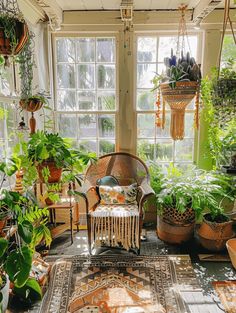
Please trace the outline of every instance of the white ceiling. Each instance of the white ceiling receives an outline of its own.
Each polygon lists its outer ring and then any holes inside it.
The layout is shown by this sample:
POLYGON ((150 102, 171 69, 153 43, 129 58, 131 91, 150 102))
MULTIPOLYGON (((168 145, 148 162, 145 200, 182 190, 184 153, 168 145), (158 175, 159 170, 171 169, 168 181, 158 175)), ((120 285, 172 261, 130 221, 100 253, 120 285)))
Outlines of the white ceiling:
MULTIPOLYGON (((62 0, 56 0, 57 4, 61 7, 63 11, 66 10, 119 10, 120 8, 121 0, 66 0, 68 1, 62 0)), ((177 9, 182 3, 187 4, 189 9, 194 8, 201 0, 134 0, 134 10, 166 10, 177 9)))

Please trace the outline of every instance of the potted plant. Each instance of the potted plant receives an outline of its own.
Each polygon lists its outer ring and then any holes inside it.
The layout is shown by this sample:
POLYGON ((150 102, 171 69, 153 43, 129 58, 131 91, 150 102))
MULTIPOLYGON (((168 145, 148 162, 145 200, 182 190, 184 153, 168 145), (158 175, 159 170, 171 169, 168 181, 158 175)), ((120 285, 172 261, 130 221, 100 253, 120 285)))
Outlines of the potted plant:
POLYGON ((235 186, 236 180, 231 176, 227 176, 224 174, 215 174, 221 188, 221 194, 217 194, 216 199, 218 200, 210 207, 208 207, 208 212, 203 215, 203 219, 197 231, 198 237, 201 245, 207 249, 211 251, 220 251, 226 248, 226 242, 235 236, 233 228, 233 222, 230 218, 231 213, 226 213, 225 209, 226 205, 225 200, 227 199, 229 203, 233 204, 235 200, 236 194, 235 186))
POLYGON ((67 161, 71 159, 71 153, 68 144, 57 134, 50 133, 42 131, 38 131, 32 135, 28 143, 28 156, 30 160, 35 163, 38 170, 39 177, 41 181, 46 181, 50 183, 54 183, 60 181, 63 168, 67 162, 67 161))
POLYGON ((173 54, 173 49, 171 49, 171 56, 164 58, 164 63, 166 67, 165 73, 161 75, 156 75, 152 81, 154 85, 154 89, 159 88, 161 89, 163 100, 169 104, 171 108, 171 122, 170 131, 171 135, 174 140, 180 140, 184 138, 184 120, 185 108, 198 93, 199 82, 201 78, 201 74, 200 67, 196 63, 195 59, 187 52, 186 55, 182 52, 179 58, 173 54))
POLYGON ((156 194, 156 200, 159 216, 158 221, 157 232, 160 239, 170 243, 181 243, 189 240, 193 236, 195 220, 200 218, 206 208, 211 208, 217 206, 217 201, 216 196, 222 194, 222 192, 219 179, 214 177, 212 173, 197 169, 193 167, 184 171, 170 165, 165 174, 157 168, 155 171, 151 170, 151 185, 156 194))
POLYGON ((24 47, 28 39, 28 29, 27 25, 24 20, 19 18, 16 16, 10 14, 6 11, 2 11, 0 15, 0 54, 6 56, 13 55, 17 55, 24 47))
MULTIPOLYGON (((48 246, 51 241, 51 237, 50 232, 46 225, 47 221, 48 211, 47 209, 41 209, 32 201, 32 197, 30 198, 13 191, 3 190, 3 196, 0 202, 0 207, 4 206, 8 207, 15 221, 16 225, 17 236, 20 238, 19 243, 14 241, 8 233, 4 237, 0 237, 0 283, 5 286, 7 283, 8 277, 13 286, 13 294, 19 298, 29 303, 41 299, 42 295, 41 289, 36 279, 30 275, 34 251, 43 238, 48 246)), ((7 300, 3 299, 3 295, 1 292, 0 299, 4 305, 3 309, 5 309, 7 300)))

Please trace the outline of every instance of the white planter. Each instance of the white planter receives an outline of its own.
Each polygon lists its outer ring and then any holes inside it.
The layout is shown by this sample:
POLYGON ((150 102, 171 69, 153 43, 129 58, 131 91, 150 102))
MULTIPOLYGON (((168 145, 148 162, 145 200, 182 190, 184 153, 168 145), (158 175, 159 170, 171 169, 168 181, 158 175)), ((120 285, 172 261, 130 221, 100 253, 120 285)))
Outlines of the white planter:
POLYGON ((8 304, 9 296, 9 292, 10 282, 8 276, 6 275, 7 280, 5 285, 1 290, 2 296, 3 294, 2 308, 2 312, 4 313, 6 311, 8 304))

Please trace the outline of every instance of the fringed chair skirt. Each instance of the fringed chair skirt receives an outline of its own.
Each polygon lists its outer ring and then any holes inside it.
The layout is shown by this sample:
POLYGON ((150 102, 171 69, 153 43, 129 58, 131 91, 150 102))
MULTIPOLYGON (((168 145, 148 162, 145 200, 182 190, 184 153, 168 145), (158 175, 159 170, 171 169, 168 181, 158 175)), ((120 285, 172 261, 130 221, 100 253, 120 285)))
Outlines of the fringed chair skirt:
POLYGON ((140 218, 137 204, 123 205, 125 206, 117 205, 99 205, 96 210, 90 212, 91 224, 91 237, 94 242, 95 248, 103 245, 107 246, 116 247, 123 246, 127 250, 134 248, 139 248, 139 220, 140 218))

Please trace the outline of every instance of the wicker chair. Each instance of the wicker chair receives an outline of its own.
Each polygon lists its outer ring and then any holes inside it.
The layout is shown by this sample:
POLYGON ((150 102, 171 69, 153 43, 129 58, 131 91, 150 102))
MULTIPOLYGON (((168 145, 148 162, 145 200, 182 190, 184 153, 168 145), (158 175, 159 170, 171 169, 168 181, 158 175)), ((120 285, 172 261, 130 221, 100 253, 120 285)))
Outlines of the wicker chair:
POLYGON ((139 254, 140 252, 140 242, 143 218, 143 205, 149 196, 155 194, 149 184, 149 174, 148 169, 144 162, 134 155, 122 152, 118 152, 105 155, 99 158, 95 164, 91 164, 86 173, 81 195, 84 199, 86 204, 86 209, 88 236, 89 253, 91 254, 92 246, 97 246, 122 247, 128 250, 132 250, 139 254), (117 181, 120 186, 127 186, 137 182, 137 188, 136 205, 124 205, 120 204, 114 205, 101 205, 97 186, 102 184, 102 179, 108 176, 113 177, 113 184, 117 181), (89 196, 90 192, 95 193, 97 199, 96 203, 91 204, 91 200, 89 196))

